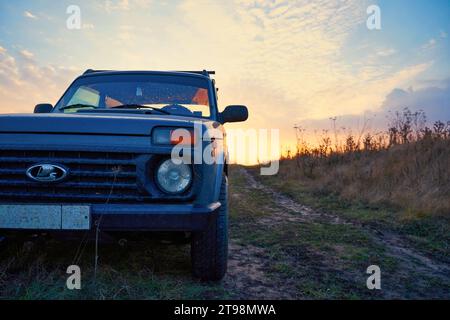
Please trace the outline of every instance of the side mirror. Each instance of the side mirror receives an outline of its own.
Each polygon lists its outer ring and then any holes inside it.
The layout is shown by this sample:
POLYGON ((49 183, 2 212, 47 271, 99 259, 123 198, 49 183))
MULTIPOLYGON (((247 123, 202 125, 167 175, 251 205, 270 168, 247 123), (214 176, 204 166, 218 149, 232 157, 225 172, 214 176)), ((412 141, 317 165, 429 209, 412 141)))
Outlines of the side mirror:
POLYGON ((239 122, 246 121, 248 118, 248 110, 246 106, 238 105, 231 105, 226 107, 222 113, 220 113, 220 122, 223 124, 229 122, 239 122))
POLYGON ((45 103, 43 104, 37 104, 34 109, 34 113, 49 113, 53 110, 53 106, 51 104, 45 103))

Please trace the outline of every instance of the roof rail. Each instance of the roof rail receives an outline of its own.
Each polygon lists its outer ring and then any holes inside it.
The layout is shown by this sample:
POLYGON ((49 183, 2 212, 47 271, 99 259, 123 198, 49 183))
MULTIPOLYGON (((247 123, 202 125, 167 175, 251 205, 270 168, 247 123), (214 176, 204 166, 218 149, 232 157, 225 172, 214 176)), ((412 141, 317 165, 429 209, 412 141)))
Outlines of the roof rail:
POLYGON ((83 75, 97 72, 102 72, 109 71, 111 70, 101 70, 87 69, 83 74, 83 75))
MULTIPOLYGON (((210 71, 204 70, 202 71, 174 71, 176 72, 187 73, 191 73, 204 75, 209 77, 209 75, 215 75, 215 71, 210 71)), ((88 74, 99 72, 103 72, 110 71, 112 70, 101 70, 87 69, 83 74, 83 75, 88 74)))
POLYGON ((200 74, 208 76, 211 75, 215 75, 216 72, 214 71, 210 71, 205 70, 201 71, 176 71, 178 72, 187 73, 191 73, 200 74))

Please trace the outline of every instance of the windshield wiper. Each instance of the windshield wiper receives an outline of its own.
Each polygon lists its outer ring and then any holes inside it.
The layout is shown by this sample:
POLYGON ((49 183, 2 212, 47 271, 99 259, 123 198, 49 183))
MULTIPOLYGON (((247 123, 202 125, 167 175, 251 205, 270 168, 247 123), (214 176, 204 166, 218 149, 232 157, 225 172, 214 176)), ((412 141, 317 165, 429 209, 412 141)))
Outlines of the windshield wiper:
POLYGON ((98 107, 93 105, 85 104, 72 104, 74 105, 70 105, 59 108, 59 110, 63 110, 80 108, 92 108, 97 109, 98 107))
POLYGON ((142 108, 145 109, 149 109, 166 114, 170 115, 171 113, 165 110, 159 108, 148 106, 136 104, 125 104, 123 105, 122 105, 111 107, 111 109, 138 109, 142 108))

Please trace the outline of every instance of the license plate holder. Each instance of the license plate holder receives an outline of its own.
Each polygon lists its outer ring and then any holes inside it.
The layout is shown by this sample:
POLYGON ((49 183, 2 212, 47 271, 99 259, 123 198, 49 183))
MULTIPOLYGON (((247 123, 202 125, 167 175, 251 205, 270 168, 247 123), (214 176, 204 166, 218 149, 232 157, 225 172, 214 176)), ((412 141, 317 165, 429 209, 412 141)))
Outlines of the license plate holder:
POLYGON ((90 206, 68 205, 0 205, 0 229, 21 229, 44 230, 89 230, 91 226, 91 221, 90 206))

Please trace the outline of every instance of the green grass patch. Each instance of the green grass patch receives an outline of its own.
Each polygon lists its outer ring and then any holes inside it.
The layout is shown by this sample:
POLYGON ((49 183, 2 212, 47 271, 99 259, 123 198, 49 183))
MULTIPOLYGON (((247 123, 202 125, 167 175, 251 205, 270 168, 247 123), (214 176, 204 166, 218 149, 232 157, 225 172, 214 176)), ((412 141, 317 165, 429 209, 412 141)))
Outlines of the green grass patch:
POLYGON ((219 299, 230 297, 221 284, 214 285, 200 282, 192 279, 190 273, 190 262, 189 247, 185 245, 163 245, 151 241, 131 243, 125 248, 115 245, 101 245, 97 276, 94 275, 94 256, 93 243, 89 243, 87 248, 78 264, 81 269, 82 290, 69 290, 66 286, 67 275, 66 271, 68 266, 72 264, 78 243, 50 241, 43 246, 36 246, 30 250, 21 248, 17 245, 11 245, 1 254, 0 283, 0 299, 44 300, 49 299, 219 299))
POLYGON ((358 200, 351 201, 343 198, 336 194, 323 189, 318 189, 309 184, 307 180, 300 180, 298 181, 282 179, 277 176, 259 176, 254 167, 248 170, 258 179, 263 183, 288 196, 294 200, 318 210, 327 211, 341 216, 352 221, 370 225, 381 230, 387 230, 403 235, 410 243, 414 247, 440 260, 450 263, 450 217, 427 215, 411 214, 404 210, 387 205, 364 203, 358 200))

